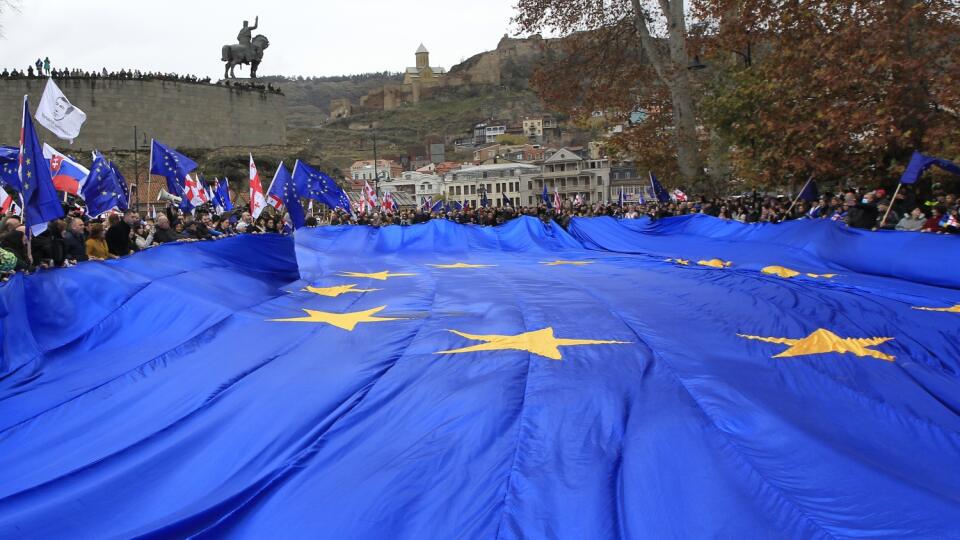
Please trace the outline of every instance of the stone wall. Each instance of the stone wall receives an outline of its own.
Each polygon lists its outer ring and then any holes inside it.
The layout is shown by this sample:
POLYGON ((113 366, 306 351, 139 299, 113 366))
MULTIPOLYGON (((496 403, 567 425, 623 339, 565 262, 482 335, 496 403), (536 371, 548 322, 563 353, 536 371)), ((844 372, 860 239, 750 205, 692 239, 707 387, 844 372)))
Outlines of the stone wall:
MULTIPOLYGON (((286 145, 285 97, 279 94, 211 85, 158 81, 88 79, 65 79, 56 81, 68 99, 88 115, 78 139, 71 146, 35 123, 40 139, 59 149, 75 153, 81 150, 99 149, 104 151, 132 149, 134 145, 134 126, 149 139, 154 138, 172 147, 194 149, 274 145, 286 145)), ((31 111, 34 115, 47 80, 43 79, 0 80, 0 144, 18 146, 23 94, 29 95, 31 111)))

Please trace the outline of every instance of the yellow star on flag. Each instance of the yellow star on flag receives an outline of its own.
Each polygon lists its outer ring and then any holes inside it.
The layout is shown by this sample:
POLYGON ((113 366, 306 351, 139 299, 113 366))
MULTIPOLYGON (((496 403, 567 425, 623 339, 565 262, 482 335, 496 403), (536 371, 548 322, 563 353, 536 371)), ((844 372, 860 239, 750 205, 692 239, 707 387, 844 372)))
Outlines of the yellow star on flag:
POLYGON ((429 266, 440 269, 452 269, 475 268, 484 268, 493 266, 497 265, 473 264, 458 262, 453 264, 427 264, 429 266))
POLYGON ((372 273, 350 272, 342 272, 337 275, 348 277, 368 278, 379 280, 386 280, 391 277, 408 276, 417 275, 410 273, 391 273, 388 271, 383 271, 372 273))
POLYGON ((797 339, 770 337, 764 337, 741 334, 737 334, 739 337, 771 343, 790 345, 788 349, 774 356, 774 358, 780 358, 829 353, 850 353, 860 357, 867 356, 893 362, 895 357, 869 348, 894 340, 890 337, 858 338, 843 338, 828 330, 821 328, 816 330, 806 337, 801 339, 797 339))
MULTIPOLYGON (((786 267, 773 265, 762 268, 761 272, 766 274, 779 276, 786 279, 801 275, 802 273, 786 267)), ((838 274, 824 274, 806 273, 805 276, 813 278, 824 278, 828 279, 834 277, 838 274)))
POLYGON ((685 266, 689 265, 690 261, 686 259, 675 258, 669 258, 665 260, 667 261, 665 262, 674 262, 680 265, 684 265, 685 266))
POLYGON ((926 311, 939 312, 960 313, 960 303, 950 307, 937 308, 931 307, 924 307, 914 306, 913 309, 926 311))
POLYGON ((720 260, 715 258, 716 259, 705 260, 701 260, 697 262, 698 265, 710 267, 715 268, 721 268, 730 267, 733 262, 720 260))
POLYGON ((356 284, 349 284, 330 287, 319 287, 307 286, 304 290, 319 295, 329 297, 335 297, 347 293, 355 293, 372 292, 380 289, 355 289, 356 284))
POLYGON ((625 344, 630 342, 605 340, 569 339, 555 337, 551 326, 543 329, 514 335, 479 335, 469 334, 455 330, 448 331, 465 338, 485 342, 479 344, 452 350, 441 351, 434 354, 454 354, 484 351, 511 350, 525 351, 554 360, 562 360, 559 346, 570 346, 608 344, 625 344))
POLYGON ((352 331, 360 322, 379 322, 399 320, 408 320, 404 318, 380 317, 373 316, 378 313, 388 306, 380 306, 369 310, 347 313, 336 313, 305 309, 302 310, 307 313, 307 317, 303 317, 280 319, 270 319, 270 321, 277 322, 306 322, 325 323, 345 330, 352 331))
POLYGON ((593 264, 593 261, 584 261, 562 260, 553 260, 555 261, 543 262, 539 263, 549 266, 570 265, 579 266, 593 264))

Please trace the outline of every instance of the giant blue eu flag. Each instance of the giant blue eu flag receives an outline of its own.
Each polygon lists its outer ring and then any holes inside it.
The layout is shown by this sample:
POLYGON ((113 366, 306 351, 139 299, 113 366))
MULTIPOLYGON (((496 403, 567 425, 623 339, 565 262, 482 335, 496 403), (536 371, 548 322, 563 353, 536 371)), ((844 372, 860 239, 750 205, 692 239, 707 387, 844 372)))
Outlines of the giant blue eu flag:
POLYGON ((567 229, 526 216, 497 227, 462 226, 442 219, 407 227, 334 226, 299 229, 295 235, 241 235, 216 241, 167 244, 116 260, 12 277, 0 292, 0 538, 558 538, 955 538, 960 517, 960 275, 956 237, 894 231, 869 233, 824 220, 752 225, 694 215, 653 221, 574 217, 567 229))

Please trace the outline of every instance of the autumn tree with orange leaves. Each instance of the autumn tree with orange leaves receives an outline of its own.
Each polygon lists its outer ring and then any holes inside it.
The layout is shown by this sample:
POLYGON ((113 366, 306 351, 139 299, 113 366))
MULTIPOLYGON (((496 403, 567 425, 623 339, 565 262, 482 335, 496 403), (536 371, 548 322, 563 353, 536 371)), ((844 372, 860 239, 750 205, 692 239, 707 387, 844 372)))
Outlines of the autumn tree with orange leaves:
MULTIPOLYGON (((762 187, 802 182, 810 175, 821 180, 873 185, 894 183, 914 149, 953 159, 960 157, 960 10, 955 0, 834 0, 830 2, 797 0, 690 0, 683 27, 672 26, 667 14, 685 9, 682 0, 638 1, 519 0, 516 21, 522 30, 548 29, 568 37, 549 53, 532 81, 548 105, 575 116, 602 109, 624 120, 634 111, 643 111, 645 118, 611 140, 612 145, 644 166, 687 181, 704 176, 699 172, 711 153, 727 158, 734 178, 762 187), (683 121, 693 120, 694 128, 681 126, 676 113, 678 83, 690 89, 683 121), (698 54, 709 68, 695 73, 684 69, 692 54, 698 54), (656 56, 669 70, 658 70, 650 55, 656 56), (638 21, 646 22, 646 32, 638 28, 638 21), (684 46, 676 45, 681 33, 684 46)), ((718 167, 708 167, 716 182, 718 167)))
POLYGON ((956 1, 886 0, 816 2, 793 0, 696 0, 693 16, 705 27, 703 43, 713 60, 722 66, 701 103, 706 125, 732 146, 731 155, 736 175, 762 185, 774 185, 786 178, 802 179, 810 175, 822 180, 871 185, 895 183, 914 149, 954 159, 960 155, 960 61, 960 14, 956 1))

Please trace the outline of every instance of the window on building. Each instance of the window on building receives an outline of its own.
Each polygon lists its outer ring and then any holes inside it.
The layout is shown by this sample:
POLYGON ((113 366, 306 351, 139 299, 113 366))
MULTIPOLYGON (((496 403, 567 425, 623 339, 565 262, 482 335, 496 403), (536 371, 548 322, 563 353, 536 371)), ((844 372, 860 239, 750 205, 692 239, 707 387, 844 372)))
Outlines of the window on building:
POLYGON ((528 196, 528 205, 533 205, 533 198, 532 196, 528 196))
POLYGON ((487 193, 491 193, 492 191, 491 189, 492 185, 488 183, 487 185, 486 183, 486 189, 487 193))
POLYGON ((457 195, 461 195, 461 188, 460 186, 456 186, 455 190, 455 194, 457 195))
POLYGON ((470 194, 475 195, 476 193, 476 185, 471 185, 470 188, 470 194))
POLYGON ((603 177, 601 176, 597 176, 597 184, 598 186, 603 185, 603 177))
POLYGON ((533 188, 533 183, 532 181, 528 181, 528 190, 532 190, 533 188))
POLYGON ((496 193, 500 193, 501 191, 501 185, 502 184, 498 183, 496 185, 496 193))
POLYGON ((454 187, 450 185, 449 190, 450 195, 453 195, 454 193, 454 187))
POLYGON ((566 181, 565 179, 561 179, 559 180, 560 184, 560 187, 566 187, 566 181))
POLYGON ((591 184, 590 179, 589 177, 585 177, 584 179, 583 177, 583 185, 589 187, 591 184))
POLYGON ((579 183, 577 178, 573 178, 572 180, 571 178, 571 186, 575 187, 578 186, 579 183))

